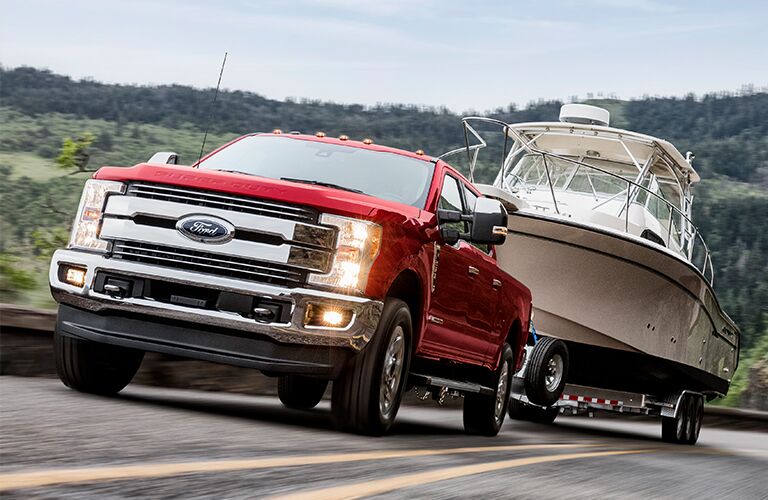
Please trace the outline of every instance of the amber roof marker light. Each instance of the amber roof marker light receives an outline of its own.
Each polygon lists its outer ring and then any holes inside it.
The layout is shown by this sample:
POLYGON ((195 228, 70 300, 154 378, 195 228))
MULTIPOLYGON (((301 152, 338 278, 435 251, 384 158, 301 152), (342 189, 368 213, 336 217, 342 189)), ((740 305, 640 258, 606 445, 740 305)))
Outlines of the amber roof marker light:
POLYGON ((282 134, 282 130, 277 128, 272 131, 273 134, 282 134))
POLYGON ((423 156, 425 154, 423 150, 419 149, 420 150, 416 150, 415 153, 416 155, 423 156))
POLYGON ((350 138, 346 135, 343 134, 338 137, 339 140, 344 141, 348 140, 350 138))
POLYGON ((323 138, 326 137, 326 133, 321 131, 319 131, 315 133, 315 136, 319 138, 323 138))
POLYGON ((364 138, 362 142, 367 145, 373 144, 373 140, 370 138, 364 138))

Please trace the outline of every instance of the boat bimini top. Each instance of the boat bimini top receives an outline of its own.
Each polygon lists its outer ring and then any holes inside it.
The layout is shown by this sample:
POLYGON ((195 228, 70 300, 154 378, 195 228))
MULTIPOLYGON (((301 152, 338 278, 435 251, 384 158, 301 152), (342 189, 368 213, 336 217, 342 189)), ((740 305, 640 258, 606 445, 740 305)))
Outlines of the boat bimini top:
POLYGON ((692 166, 693 155, 689 152, 685 157, 669 142, 650 136, 608 126, 609 116, 606 110, 589 105, 569 104, 562 107, 559 122, 543 122, 512 124, 486 117, 467 117, 463 119, 465 146, 440 156, 445 158, 462 153, 466 153, 470 178, 473 182, 479 151, 488 146, 483 134, 490 139, 489 132, 478 132, 478 127, 501 127, 503 147, 500 155, 502 162, 492 186, 479 186, 486 195, 500 198, 510 208, 580 224, 599 226, 665 248, 694 265, 712 285, 713 270, 709 251, 697 228, 691 221, 692 186, 701 179, 692 166))

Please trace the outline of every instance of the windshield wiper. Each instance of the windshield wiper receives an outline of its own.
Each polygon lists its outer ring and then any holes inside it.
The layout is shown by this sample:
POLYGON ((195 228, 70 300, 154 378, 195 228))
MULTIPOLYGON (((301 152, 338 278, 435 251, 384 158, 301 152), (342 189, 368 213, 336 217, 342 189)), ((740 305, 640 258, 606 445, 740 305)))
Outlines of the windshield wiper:
POLYGON ((253 176, 257 176, 257 174, 250 173, 245 171, 236 170, 216 169, 210 169, 212 170, 229 173, 234 173, 248 175, 253 176))
POLYGON ((302 183, 321 186, 333 188, 361 194, 365 194, 364 191, 332 183, 320 181, 305 179, 294 178, 284 177, 279 178, 285 181, 293 182, 302 183))

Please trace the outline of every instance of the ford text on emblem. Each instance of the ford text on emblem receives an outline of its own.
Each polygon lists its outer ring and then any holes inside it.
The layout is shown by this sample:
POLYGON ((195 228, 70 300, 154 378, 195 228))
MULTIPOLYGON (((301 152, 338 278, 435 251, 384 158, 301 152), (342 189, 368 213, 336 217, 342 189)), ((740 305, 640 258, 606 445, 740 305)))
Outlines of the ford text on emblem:
POLYGON ((233 225, 222 219, 209 216, 197 216, 193 215, 180 219, 176 225, 176 229, 185 236, 193 240, 208 243, 223 243, 229 241, 233 238, 235 229, 233 225))

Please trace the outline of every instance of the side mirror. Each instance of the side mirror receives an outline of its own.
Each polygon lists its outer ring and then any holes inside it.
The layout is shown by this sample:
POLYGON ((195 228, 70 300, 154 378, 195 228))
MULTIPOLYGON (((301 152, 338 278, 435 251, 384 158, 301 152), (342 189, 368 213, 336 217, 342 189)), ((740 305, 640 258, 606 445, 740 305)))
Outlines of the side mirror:
POLYGON ((478 198, 474 209, 470 239, 473 243, 482 244, 499 245, 504 243, 508 230, 507 228, 508 216, 507 212, 503 205, 497 200, 489 198, 478 198))
POLYGON ((454 245, 460 240, 461 234, 456 228, 452 227, 442 227, 440 230, 442 238, 444 243, 448 245, 454 245))
POLYGON ((438 221, 441 226, 440 231, 443 242, 448 245, 454 245, 463 237, 468 239, 468 235, 461 233, 455 226, 443 224, 466 222, 471 222, 471 216, 465 215, 458 211, 444 209, 440 209, 437 211, 438 221))
POLYGON ((156 152, 148 161, 148 163, 163 164, 178 164, 180 158, 178 154, 174 152, 156 152))

